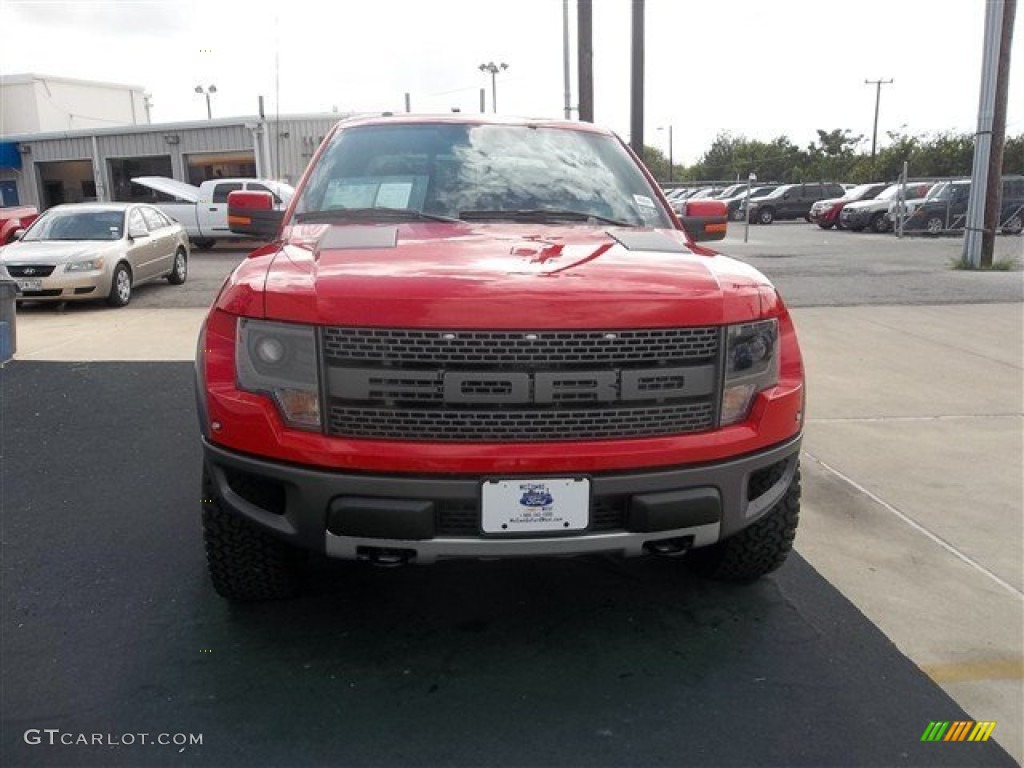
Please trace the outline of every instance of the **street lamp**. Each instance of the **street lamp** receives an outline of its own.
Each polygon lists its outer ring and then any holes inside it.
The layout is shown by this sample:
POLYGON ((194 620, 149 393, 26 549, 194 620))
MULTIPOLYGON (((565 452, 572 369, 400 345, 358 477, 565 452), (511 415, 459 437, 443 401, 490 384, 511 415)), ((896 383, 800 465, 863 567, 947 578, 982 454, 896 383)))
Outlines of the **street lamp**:
POLYGON ((201 85, 197 85, 194 90, 196 94, 204 94, 206 99, 206 103, 208 115, 208 119, 212 119, 212 113, 210 96, 218 91, 217 90, 216 86, 212 84, 205 89, 201 85))
MULTIPOLYGON (((673 126, 669 125, 667 128, 668 134, 668 149, 669 161, 668 182, 673 183, 673 168, 674 164, 673 157, 673 126)), ((658 131, 664 130, 664 127, 656 127, 658 131)))
POLYGON ((508 70, 509 65, 503 62, 496 64, 492 61, 487 63, 479 65, 478 69, 482 72, 491 73, 492 83, 492 112, 496 113, 496 75, 499 71, 508 70))

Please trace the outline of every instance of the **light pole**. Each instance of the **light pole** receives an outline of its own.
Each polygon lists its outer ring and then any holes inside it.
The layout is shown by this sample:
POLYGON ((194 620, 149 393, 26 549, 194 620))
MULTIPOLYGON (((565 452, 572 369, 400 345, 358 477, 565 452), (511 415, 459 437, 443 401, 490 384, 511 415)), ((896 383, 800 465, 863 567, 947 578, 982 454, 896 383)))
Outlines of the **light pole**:
POLYGON ((216 86, 211 84, 211 85, 204 89, 200 84, 195 87, 195 93, 205 95, 208 115, 208 119, 212 119, 212 113, 210 96, 218 91, 217 90, 216 86))
MULTIPOLYGON (((668 179, 668 183, 673 183, 673 168, 674 164, 673 155, 673 126, 669 125, 667 128, 668 136, 668 156, 669 162, 668 179)), ((660 131, 665 129, 659 126, 656 130, 660 131)))
POLYGON ((496 113, 496 74, 500 71, 507 70, 509 65, 503 62, 496 64, 492 61, 487 63, 481 64, 478 68, 481 72, 490 73, 492 80, 492 112, 496 113))

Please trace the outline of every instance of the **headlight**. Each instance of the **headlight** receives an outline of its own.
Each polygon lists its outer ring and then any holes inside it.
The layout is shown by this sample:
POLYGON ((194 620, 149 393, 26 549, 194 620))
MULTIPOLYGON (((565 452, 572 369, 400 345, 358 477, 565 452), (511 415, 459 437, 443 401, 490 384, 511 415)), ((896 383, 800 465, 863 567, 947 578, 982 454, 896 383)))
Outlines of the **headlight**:
POLYGON ((102 270, 103 266, 103 260, 100 258, 66 263, 65 272, 82 272, 102 270))
POLYGON ((779 373, 778 336, 778 322, 774 319, 731 326, 727 330, 725 375, 720 422, 722 426, 740 422, 746 419, 755 396, 760 392, 777 384, 779 373))
POLYGON ((321 422, 318 375, 318 361, 315 328, 308 326, 240 318, 236 351, 236 368, 239 388, 249 391, 268 394, 273 397, 283 418, 291 426, 304 429, 319 430, 321 422))

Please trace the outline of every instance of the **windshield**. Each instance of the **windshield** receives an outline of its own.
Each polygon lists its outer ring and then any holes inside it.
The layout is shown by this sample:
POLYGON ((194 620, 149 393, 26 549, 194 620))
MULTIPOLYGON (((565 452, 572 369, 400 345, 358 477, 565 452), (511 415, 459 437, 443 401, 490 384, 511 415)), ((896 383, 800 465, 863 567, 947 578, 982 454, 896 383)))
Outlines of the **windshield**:
POLYGON ((303 190, 295 210, 297 221, 325 218, 323 212, 350 209, 371 214, 376 209, 438 217, 508 220, 528 211, 531 221, 550 218, 588 223, 588 217, 631 225, 670 228, 672 224, 657 202, 656 192, 616 138, 591 132, 524 125, 390 124, 352 127, 338 131, 303 190))
POLYGON ((125 212, 118 210, 70 210, 52 209, 43 214, 25 234, 22 241, 109 241, 122 239, 125 212))
POLYGON ((955 185, 949 181, 938 184, 929 191, 925 198, 925 202, 940 201, 945 201, 953 197, 955 190, 955 185))
POLYGON ((741 184, 735 184, 726 188, 719 196, 722 199, 733 197, 737 195, 744 194, 746 189, 746 183, 741 184))
POLYGON ((853 201, 871 198, 871 193, 878 189, 878 184, 864 184, 855 187, 847 192, 844 197, 848 200, 853 200, 853 201))

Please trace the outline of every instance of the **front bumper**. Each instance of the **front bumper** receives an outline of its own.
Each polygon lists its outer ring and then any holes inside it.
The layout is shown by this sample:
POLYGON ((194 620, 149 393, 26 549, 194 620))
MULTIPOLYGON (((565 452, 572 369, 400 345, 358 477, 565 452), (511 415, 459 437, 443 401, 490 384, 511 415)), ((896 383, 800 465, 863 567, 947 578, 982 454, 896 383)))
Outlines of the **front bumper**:
POLYGON ((110 289, 111 275, 109 269, 95 270, 78 273, 67 273, 62 265, 57 265, 50 275, 38 278, 24 277, 13 278, 19 285, 19 293, 16 298, 20 301, 66 301, 105 298, 110 289), (34 287, 30 289, 22 287, 30 283, 34 287))
POLYGON ((213 492, 221 506, 301 548, 343 559, 358 559, 376 552, 400 553, 402 559, 424 564, 447 558, 495 558, 603 553, 637 556, 658 542, 678 542, 683 548, 708 546, 754 523, 783 497, 796 471, 801 439, 800 434, 781 444, 734 459, 695 466, 644 471, 579 474, 590 478, 591 496, 588 528, 568 534, 493 535, 481 533, 480 520, 482 476, 392 475, 328 471, 267 460, 227 450, 204 440, 204 457, 213 492))

